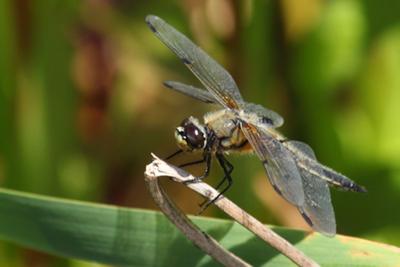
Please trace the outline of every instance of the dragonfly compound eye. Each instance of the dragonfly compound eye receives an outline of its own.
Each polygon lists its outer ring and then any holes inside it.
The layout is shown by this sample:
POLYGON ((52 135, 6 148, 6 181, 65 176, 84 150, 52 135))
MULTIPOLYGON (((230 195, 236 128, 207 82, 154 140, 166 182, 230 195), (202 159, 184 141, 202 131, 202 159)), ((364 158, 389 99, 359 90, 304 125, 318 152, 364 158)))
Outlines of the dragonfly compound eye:
POLYGON ((187 151, 199 150, 203 149, 206 145, 206 131, 204 127, 197 119, 193 117, 189 117, 182 122, 180 126, 176 128, 175 135, 176 140, 178 145, 182 150, 187 151))
POLYGON ((189 124, 186 124, 184 129, 185 129, 186 140, 189 146, 194 149, 199 149, 203 147, 205 142, 205 137, 203 132, 195 125, 191 123, 187 123, 189 124))

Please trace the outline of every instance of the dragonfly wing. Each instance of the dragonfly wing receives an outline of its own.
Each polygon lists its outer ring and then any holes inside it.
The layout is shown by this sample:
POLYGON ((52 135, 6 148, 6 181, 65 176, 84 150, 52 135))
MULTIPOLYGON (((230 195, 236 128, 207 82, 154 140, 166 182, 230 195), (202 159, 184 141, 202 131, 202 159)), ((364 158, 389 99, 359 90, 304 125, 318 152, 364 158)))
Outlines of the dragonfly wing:
POLYGON ((247 139, 252 146, 258 156, 262 161, 268 175, 270 181, 275 190, 289 202, 298 207, 302 207, 304 204, 304 194, 301 176, 294 160, 289 150, 288 150, 282 145, 280 141, 274 138, 265 131, 251 124, 243 122, 242 130, 247 139))
MULTIPOLYGON (((312 172, 301 164, 300 165, 301 157, 294 157, 299 160, 297 163, 302 179, 305 200, 304 205, 298 208, 307 223, 315 230, 328 236, 334 236, 336 233, 336 224, 334 210, 331 202, 331 198, 328 183, 315 173, 315 166, 312 172)), ((288 141, 286 145, 291 145, 308 157, 316 161, 316 158, 314 153, 310 146, 302 142, 296 141, 288 141)))
POLYGON ((245 113, 255 114, 258 116, 256 116, 259 120, 257 125, 259 124, 264 125, 268 128, 276 128, 282 126, 284 122, 284 119, 277 113, 260 105, 259 105, 252 103, 245 102, 243 106, 243 109, 245 113))
POLYGON ((212 94, 211 94, 207 91, 193 86, 174 81, 164 81, 164 85, 168 88, 179 92, 196 99, 202 101, 206 103, 218 103, 212 94))
POLYGON ((213 59, 184 35, 157 16, 147 15, 146 21, 150 28, 161 41, 176 54, 193 73, 220 104, 227 108, 236 109, 242 104, 243 100, 238 88, 235 82, 229 73, 213 59))
POLYGON ((359 192, 364 193, 368 191, 362 186, 357 184, 353 181, 344 175, 322 164, 316 160, 314 153, 310 147, 306 144, 298 141, 291 141, 286 143, 290 144, 294 147, 301 151, 309 157, 309 159, 307 162, 307 166, 312 172, 316 173, 318 178, 325 180, 329 185, 348 191, 359 192))

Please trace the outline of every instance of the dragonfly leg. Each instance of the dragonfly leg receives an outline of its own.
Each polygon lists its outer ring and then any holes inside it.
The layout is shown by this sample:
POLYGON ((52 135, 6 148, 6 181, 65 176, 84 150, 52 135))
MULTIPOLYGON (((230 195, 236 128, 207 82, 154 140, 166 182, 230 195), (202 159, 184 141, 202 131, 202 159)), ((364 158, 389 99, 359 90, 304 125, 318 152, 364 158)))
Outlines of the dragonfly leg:
POLYGON ((198 164, 206 162, 206 167, 204 172, 203 175, 200 176, 190 180, 185 181, 184 184, 196 183, 201 182, 204 178, 208 177, 211 167, 211 153, 206 152, 203 157, 203 159, 179 165, 180 168, 184 167, 198 164))
POLYGON ((217 191, 226 180, 228 182, 227 186, 220 192, 219 193, 216 197, 209 201, 205 201, 199 205, 202 207, 199 213, 197 214, 200 214, 205 210, 218 199, 222 195, 230 188, 233 183, 233 178, 232 180, 231 174, 233 170, 233 166, 221 153, 217 153, 216 156, 220 165, 222 168, 224 172, 224 177, 216 187, 217 191))
POLYGON ((167 157, 166 156, 165 160, 168 160, 183 152, 184 151, 180 149, 178 150, 167 157))

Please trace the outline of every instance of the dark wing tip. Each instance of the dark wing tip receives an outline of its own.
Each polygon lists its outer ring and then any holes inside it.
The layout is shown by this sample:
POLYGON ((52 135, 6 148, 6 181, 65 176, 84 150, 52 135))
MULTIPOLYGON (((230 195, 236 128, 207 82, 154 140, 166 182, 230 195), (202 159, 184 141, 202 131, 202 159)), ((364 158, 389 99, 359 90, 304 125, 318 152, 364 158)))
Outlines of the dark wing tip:
POLYGON ((273 123, 272 119, 265 116, 263 116, 262 118, 261 116, 261 121, 265 124, 273 125, 273 123))
POLYGON ((174 82, 170 81, 165 81, 164 80, 163 85, 168 88, 173 89, 173 85, 171 84, 174 82))
POLYGON ((155 20, 159 20, 160 18, 154 15, 147 15, 145 19, 145 20, 147 24, 151 30, 151 31, 155 33, 156 32, 157 32, 156 28, 154 27, 153 23, 155 20))
POLYGON ((182 57, 181 58, 182 62, 186 65, 190 65, 193 64, 189 59, 182 57))
POLYGON ((301 215, 308 225, 314 229, 316 231, 317 231, 325 236, 330 237, 334 237, 336 234, 336 226, 334 223, 334 227, 326 227, 326 225, 321 225, 320 223, 314 224, 311 218, 310 217, 303 208, 299 208, 299 211, 301 215))
POLYGON ((304 210, 300 209, 299 208, 300 213, 303 218, 307 223, 308 224, 312 227, 314 226, 314 224, 311 219, 305 212, 304 210))

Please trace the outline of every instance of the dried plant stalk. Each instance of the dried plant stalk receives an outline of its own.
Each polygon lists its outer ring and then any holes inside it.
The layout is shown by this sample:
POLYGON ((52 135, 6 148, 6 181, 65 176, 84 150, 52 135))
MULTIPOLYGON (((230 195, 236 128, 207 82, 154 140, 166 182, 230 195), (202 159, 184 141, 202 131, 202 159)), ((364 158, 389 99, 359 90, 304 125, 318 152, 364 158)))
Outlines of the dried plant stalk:
MULTIPOLYGON (((167 163, 152 154, 153 160, 146 168, 145 175, 148 188, 157 204, 165 215, 183 232, 185 236, 205 252, 219 262, 227 266, 251 266, 244 261, 222 247, 210 236, 203 232, 188 219, 175 205, 160 186, 157 178, 165 176, 170 177, 175 181, 181 183, 196 178, 183 170, 167 163)), ((320 266, 291 244, 225 197, 221 196, 214 204, 240 224, 286 256, 292 261, 300 266, 320 266)), ((219 192, 204 182, 186 184, 188 187, 211 200, 218 195, 219 192)))

